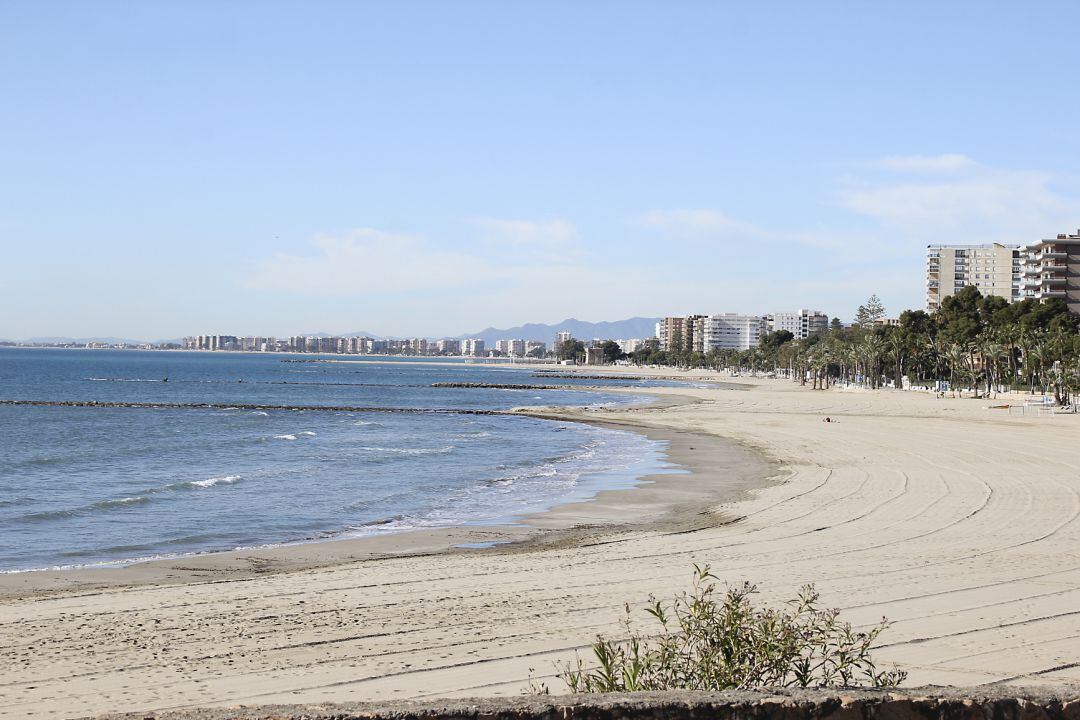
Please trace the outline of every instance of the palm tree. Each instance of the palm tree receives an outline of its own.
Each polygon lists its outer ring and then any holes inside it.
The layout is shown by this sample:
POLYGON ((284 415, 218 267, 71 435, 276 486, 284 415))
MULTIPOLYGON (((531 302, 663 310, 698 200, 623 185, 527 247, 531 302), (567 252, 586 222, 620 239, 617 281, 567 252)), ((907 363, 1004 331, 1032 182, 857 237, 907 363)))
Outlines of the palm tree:
POLYGON ((994 392, 999 379, 999 368, 1006 356, 1006 352, 1004 346, 989 336, 980 340, 979 349, 982 359, 982 363, 986 381, 987 396, 994 392))
POLYGON ((901 379, 903 375, 904 360, 909 348, 909 338, 906 332, 897 327, 892 329, 885 339, 884 345, 888 355, 892 357, 894 361, 894 384, 897 389, 901 389, 902 385, 901 379))
POLYGON ((873 334, 869 334, 864 337, 860 347, 860 352, 861 358, 864 364, 864 377, 868 379, 870 388, 877 388, 879 384, 880 376, 879 364, 884 345, 880 337, 873 334))
POLYGON ((958 344, 953 343, 947 346, 944 353, 944 358, 950 370, 950 387, 955 398, 957 395, 957 380, 959 373, 963 368, 966 354, 963 348, 958 344))

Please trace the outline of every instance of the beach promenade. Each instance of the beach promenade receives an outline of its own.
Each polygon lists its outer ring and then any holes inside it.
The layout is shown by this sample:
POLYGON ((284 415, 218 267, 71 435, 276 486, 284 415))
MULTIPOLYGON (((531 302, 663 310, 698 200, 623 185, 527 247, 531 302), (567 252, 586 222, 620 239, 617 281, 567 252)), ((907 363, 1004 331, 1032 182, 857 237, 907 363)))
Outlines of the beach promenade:
MULTIPOLYGON (((50 717, 191 706, 519 694, 531 673, 552 683, 553 662, 571 660, 599 632, 617 632, 624 600, 640 606, 651 593, 663 598, 689 585, 691 562, 706 563, 727 582, 755 581, 765 600, 783 600, 810 582, 853 623, 874 624, 886 615, 892 622, 875 657, 909 670, 908 684, 1080 683, 1080 416, 1025 417, 987 408, 989 401, 887 391, 815 391, 781 380, 734 379, 745 388, 652 388, 648 394, 671 401, 658 407, 589 412, 553 411, 649 430, 672 440, 671 457, 709 481, 708 469, 731 438, 772 464, 760 464, 772 478, 746 478, 751 489, 711 507, 674 503, 670 521, 611 527, 613 506, 645 517, 665 510, 658 490, 677 487, 680 475, 598 504, 594 524, 581 506, 569 516, 590 526, 515 546, 432 553, 457 535, 427 538, 419 555, 373 558, 406 548, 335 543, 236 556, 219 566, 204 560, 177 561, 148 570, 110 571, 107 587, 95 588, 86 573, 7 576, 0 589, 0 717, 50 717), (315 568, 283 570, 289 553, 303 553, 315 568)), ((558 526, 559 511, 533 522, 558 526)))

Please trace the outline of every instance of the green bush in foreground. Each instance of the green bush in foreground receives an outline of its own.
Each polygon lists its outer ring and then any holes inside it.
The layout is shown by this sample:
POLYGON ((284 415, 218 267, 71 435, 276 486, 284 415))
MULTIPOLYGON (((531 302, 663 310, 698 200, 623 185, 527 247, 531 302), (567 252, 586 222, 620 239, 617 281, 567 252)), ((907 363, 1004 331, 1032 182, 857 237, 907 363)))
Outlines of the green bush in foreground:
POLYGON ((616 641, 599 636, 592 647, 598 666, 587 668, 579 657, 575 666, 566 665, 559 674, 573 692, 600 693, 657 690, 717 690, 770 686, 896 686, 908 675, 902 670, 878 671, 871 657, 871 645, 888 626, 887 619, 867 632, 856 632, 848 622, 839 622, 837 609, 818 609, 819 595, 810 584, 802 588, 798 597, 780 608, 755 608, 750 601, 757 588, 749 584, 727 590, 720 598, 710 568, 696 566, 693 590, 677 595, 669 607, 652 599, 647 612, 658 621, 663 631, 651 637, 632 630, 628 604, 624 622, 630 638, 616 641))

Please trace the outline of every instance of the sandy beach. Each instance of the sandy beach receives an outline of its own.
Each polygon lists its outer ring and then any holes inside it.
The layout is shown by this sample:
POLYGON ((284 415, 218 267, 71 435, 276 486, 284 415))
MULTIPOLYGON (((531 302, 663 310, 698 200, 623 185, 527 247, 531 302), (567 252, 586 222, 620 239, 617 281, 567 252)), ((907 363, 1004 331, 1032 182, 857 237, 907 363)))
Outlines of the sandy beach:
POLYGON ((783 600, 808 581, 856 624, 873 624, 885 615, 892 621, 876 657, 909 670, 909 684, 1080 683, 1080 415, 1022 416, 987 407, 999 402, 888 391, 814 391, 783 380, 721 378, 741 387, 649 388, 654 406, 602 410, 550 409, 547 415, 632 428, 669 443, 668 457, 691 472, 649 478, 643 486, 552 510, 512 527, 470 528, 198 557, 111 570, 0 575, 0 717, 65 717, 190 706, 518 694, 531 675, 550 681, 556 662, 570 660, 599 632, 617 632, 623 601, 641 605, 649 595, 668 596, 688 585, 691 562, 707 563, 727 582, 757 582, 764 600, 783 600), (453 549, 456 544, 507 541, 488 548, 453 549))

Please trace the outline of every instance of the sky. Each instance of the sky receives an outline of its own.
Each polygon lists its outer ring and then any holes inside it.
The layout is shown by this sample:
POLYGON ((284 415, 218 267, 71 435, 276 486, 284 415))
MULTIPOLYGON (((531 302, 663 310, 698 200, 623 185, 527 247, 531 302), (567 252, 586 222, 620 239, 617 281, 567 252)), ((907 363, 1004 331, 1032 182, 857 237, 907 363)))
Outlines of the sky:
POLYGON ((322 331, 437 336, 572 317, 593 321, 674 314, 818 309, 846 319, 874 292, 892 315, 924 304, 925 245, 932 243, 1028 242, 1080 228, 1080 57, 1075 52, 1080 3, 892 2, 352 2, 65 2, 5 0, 0 15, 0 338, 116 336, 153 340, 208 333, 277 335, 322 331))

